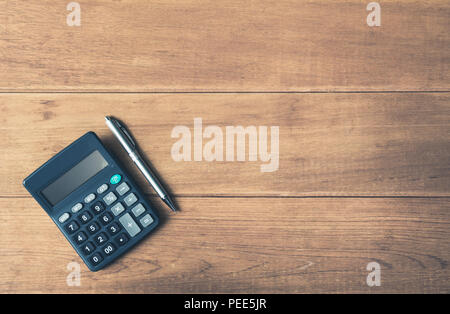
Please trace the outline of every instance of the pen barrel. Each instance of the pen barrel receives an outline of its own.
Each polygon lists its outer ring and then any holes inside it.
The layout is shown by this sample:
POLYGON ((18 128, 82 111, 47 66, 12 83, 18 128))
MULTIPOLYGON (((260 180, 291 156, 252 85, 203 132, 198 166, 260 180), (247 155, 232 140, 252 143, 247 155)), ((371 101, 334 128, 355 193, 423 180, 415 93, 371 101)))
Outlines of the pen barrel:
POLYGON ((131 155, 134 149, 134 145, 129 141, 132 139, 126 139, 125 135, 123 135, 123 132, 116 126, 111 118, 107 118, 106 120, 106 124, 121 145, 131 157, 131 155))
POLYGON ((166 192, 162 189, 162 187, 160 183, 156 177, 151 171, 149 167, 141 157, 136 151, 134 151, 129 153, 130 157, 142 173, 146 179, 161 198, 163 198, 166 196, 166 192))

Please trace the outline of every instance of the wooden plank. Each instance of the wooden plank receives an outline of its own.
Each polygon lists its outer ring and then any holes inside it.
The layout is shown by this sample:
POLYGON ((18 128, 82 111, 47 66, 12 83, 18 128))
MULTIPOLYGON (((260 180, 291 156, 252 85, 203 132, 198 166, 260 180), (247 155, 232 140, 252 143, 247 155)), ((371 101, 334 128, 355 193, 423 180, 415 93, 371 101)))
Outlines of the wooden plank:
POLYGON ((368 2, 356 0, 342 1, 329 0, 313 1, 284 0, 254 1, 230 0, 225 3, 211 0, 192 0, 153 2, 128 0, 118 1, 96 0, 81 0, 81 27, 69 27, 66 23, 66 2, 44 1, 0 1, 0 91, 66 91, 71 90, 100 91, 362 91, 369 90, 387 91, 396 90, 448 91, 450 84, 449 58, 450 48, 450 35, 448 21, 450 14, 450 2, 446 0, 423 1, 401 0, 381 2, 382 22, 381 27, 369 27, 366 22, 368 2))
POLYGON ((161 228, 128 254, 101 272, 91 273, 36 202, 30 198, 0 198, 0 257, 0 293, 27 292, 139 293, 150 292, 173 293, 203 292, 226 293, 236 292, 257 293, 346 292, 350 293, 409 292, 430 292, 449 293, 450 224, 450 199, 347 199, 337 198, 299 199, 193 198, 181 198, 182 212, 171 214, 158 203, 164 222, 161 228), (381 287, 367 287, 367 263, 374 261, 381 265, 381 287), (66 268, 69 262, 81 263, 81 287, 68 287, 66 281, 69 272, 66 268))
MULTIPOLYGON (((175 94, 4 94, 0 95, 0 135, 3 140, 0 158, 0 186, 1 196, 28 196, 21 183, 26 176, 71 142, 88 131, 95 131, 139 179, 139 183, 148 193, 152 192, 104 124, 104 115, 113 114, 120 118, 128 125, 144 153, 175 195, 308 196, 450 196, 450 142, 450 110, 448 93, 350 94, 175 94), (202 117, 203 129, 210 125, 217 125, 226 133, 226 126, 279 126, 279 169, 273 172, 261 172, 262 160, 252 161, 228 161, 174 161, 171 154, 172 145, 179 140, 170 136, 176 126, 188 126, 193 137, 195 117, 202 117)), ((245 146, 248 154, 248 141, 245 146)))

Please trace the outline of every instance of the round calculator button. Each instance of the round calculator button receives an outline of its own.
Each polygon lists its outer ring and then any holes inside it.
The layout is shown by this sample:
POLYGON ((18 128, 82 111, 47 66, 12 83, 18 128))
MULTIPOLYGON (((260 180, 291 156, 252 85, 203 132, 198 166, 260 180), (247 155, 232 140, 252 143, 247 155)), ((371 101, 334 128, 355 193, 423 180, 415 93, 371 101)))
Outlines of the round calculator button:
POLYGON ((74 205, 71 210, 73 213, 77 213, 79 211, 83 208, 83 204, 82 203, 78 203, 74 205))
POLYGON ((60 223, 63 223, 69 219, 70 217, 69 213, 65 213, 61 215, 58 220, 59 220, 60 223))
POLYGON ((105 192, 107 189, 108 191, 108 185, 106 184, 102 184, 99 188, 98 186, 97 193, 97 194, 101 194, 105 192))
POLYGON ((120 182, 121 180, 121 175, 117 174, 113 175, 110 179, 110 183, 112 184, 116 184, 120 182))
POLYGON ((91 193, 85 197, 84 200, 84 201, 86 204, 92 202, 96 197, 94 193, 91 193))

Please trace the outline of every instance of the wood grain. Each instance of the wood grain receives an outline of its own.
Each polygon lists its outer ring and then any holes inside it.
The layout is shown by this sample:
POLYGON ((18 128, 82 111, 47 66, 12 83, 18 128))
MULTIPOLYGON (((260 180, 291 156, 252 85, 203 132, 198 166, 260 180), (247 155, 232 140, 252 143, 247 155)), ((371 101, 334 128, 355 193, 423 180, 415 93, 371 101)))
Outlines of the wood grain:
POLYGON ((104 270, 96 273, 89 271, 44 212, 33 199, 27 198, 0 198, 1 215, 0 220, 0 292, 91 293, 95 292, 130 293, 159 292, 163 293, 214 292, 273 293, 330 292, 369 293, 392 292, 450 292, 448 262, 450 258, 450 199, 359 199, 325 198, 309 199, 181 198, 182 213, 167 215, 167 210, 157 202, 163 216, 163 226, 135 249, 104 270), (377 261, 381 266, 381 286, 371 288, 366 285, 367 263, 377 261), (81 287, 70 287, 66 285, 67 264, 73 261, 81 264, 81 287))
POLYGON ((382 2, 382 26, 373 28, 366 25, 366 2, 357 0, 343 1, 328 0, 314 1, 281 0, 277 1, 252 1, 232 0, 219 3, 213 0, 185 0, 154 2, 130 0, 117 1, 97 0, 80 0, 82 25, 78 27, 66 26, 66 1, 0 1, 0 90, 7 91, 246 91, 389 91, 397 90, 448 91, 450 84, 449 66, 450 36, 448 21, 450 14, 450 2, 445 0, 425 1, 399 0, 382 2))
MULTIPOLYGON (((450 196, 450 142, 450 110, 448 93, 351 94, 181 94, 170 95, 134 94, 0 94, 0 132, 4 140, 0 163, 2 172, 7 173, 0 182, 1 196, 28 196, 21 183, 25 177, 55 154, 87 131, 95 131, 126 165, 130 161, 104 124, 104 116, 110 114, 120 117, 130 129, 143 151, 175 195, 288 196, 450 196), (202 117, 204 127, 217 124, 225 133, 225 126, 250 125, 280 126, 280 155, 278 171, 261 173, 261 161, 231 162, 184 162, 175 162, 171 156, 171 147, 178 139, 170 137, 174 126, 185 125, 193 132, 194 117, 202 117)), ((134 166, 129 167, 146 191, 153 193, 134 166)))
POLYGON ((367 27, 366 1, 294 0, 227 1, 193 0, 138 1, 78 0, 82 10, 82 27, 66 26, 66 1, 34 1, 0 0, 0 289, 0 293, 221 293, 450 293, 450 59, 450 1, 382 0, 382 27, 367 27), (97 273, 90 272, 51 221, 20 184, 30 172, 89 130, 95 131, 112 151, 117 154, 155 204, 162 217, 162 227, 111 266, 97 273), (193 132, 193 118, 202 117, 204 126, 280 126, 280 156, 278 172, 260 173, 261 162, 174 162, 170 153, 175 139, 170 137, 174 127, 184 125, 193 132), (103 122, 103 116, 111 114, 121 119, 130 128, 140 147, 166 183, 182 211, 171 215, 132 165, 103 122), (367 263, 375 261, 381 265, 381 287, 367 287, 367 263), (68 262, 81 263, 81 287, 69 287, 66 283, 68 262))

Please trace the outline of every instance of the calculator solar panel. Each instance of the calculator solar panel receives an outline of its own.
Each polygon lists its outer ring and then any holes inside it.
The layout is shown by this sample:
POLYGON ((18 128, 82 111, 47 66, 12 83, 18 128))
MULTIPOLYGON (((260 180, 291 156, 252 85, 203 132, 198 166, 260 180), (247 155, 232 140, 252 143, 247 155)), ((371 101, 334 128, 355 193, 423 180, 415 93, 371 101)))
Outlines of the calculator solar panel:
POLYGON ((26 188, 52 219, 86 264, 90 270, 95 271, 102 269, 128 250, 152 231, 160 223, 156 212, 130 176, 111 153, 106 149, 94 132, 88 132, 52 158, 26 178, 23 183, 26 188))

